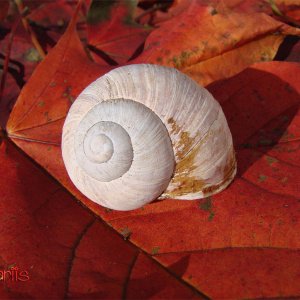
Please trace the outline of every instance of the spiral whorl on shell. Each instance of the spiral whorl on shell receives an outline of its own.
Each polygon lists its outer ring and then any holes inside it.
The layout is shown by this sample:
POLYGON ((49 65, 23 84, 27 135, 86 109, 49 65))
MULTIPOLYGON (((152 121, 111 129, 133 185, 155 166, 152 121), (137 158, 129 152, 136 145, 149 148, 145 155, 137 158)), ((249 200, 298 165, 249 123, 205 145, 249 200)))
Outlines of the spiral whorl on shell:
POLYGON ((203 198, 223 190, 232 180, 236 172, 236 164, 231 134, 221 107, 208 91, 200 86, 191 79, 175 69, 153 65, 141 64, 121 67, 109 72, 92 83, 80 94, 70 109, 63 128, 62 149, 63 159, 68 173, 75 186, 90 199, 103 206, 118 210, 129 210, 137 208, 159 197, 189 200, 203 198))

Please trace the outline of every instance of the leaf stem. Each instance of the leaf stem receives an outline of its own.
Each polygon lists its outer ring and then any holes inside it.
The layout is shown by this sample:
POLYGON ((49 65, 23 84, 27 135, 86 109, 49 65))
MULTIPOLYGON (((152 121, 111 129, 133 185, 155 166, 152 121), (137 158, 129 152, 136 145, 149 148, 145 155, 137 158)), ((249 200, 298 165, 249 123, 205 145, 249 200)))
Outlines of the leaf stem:
POLYGON ((160 3, 162 4, 156 4, 152 7, 146 10, 136 17, 134 21, 137 23, 139 23, 140 20, 145 16, 149 14, 153 13, 158 10, 165 8, 167 8, 169 5, 169 3, 164 3, 166 4, 160 3))
POLYGON ((283 14, 280 10, 276 4, 274 0, 270 0, 268 1, 275 16, 276 15, 280 21, 285 22, 291 25, 296 27, 300 27, 300 22, 288 16, 283 14))
MULTIPOLYGON (((10 33, 8 42, 7 47, 6 53, 3 66, 2 74, 0 84, 0 104, 3 96, 6 79, 9 65, 10 55, 13 41, 16 30, 20 21, 20 18, 17 18, 13 25, 10 33)), ((0 123, 0 129, 2 128, 0 123)))
POLYGON ((270 0, 268 1, 274 14, 278 16, 283 16, 282 12, 280 11, 278 7, 274 1, 275 0, 270 0))
POLYGON ((22 0, 15 0, 17 7, 22 19, 23 26, 27 32, 30 36, 33 44, 36 49, 41 57, 44 58, 45 58, 46 55, 44 51, 39 42, 35 33, 32 29, 28 21, 26 16, 24 14, 24 5, 22 0))

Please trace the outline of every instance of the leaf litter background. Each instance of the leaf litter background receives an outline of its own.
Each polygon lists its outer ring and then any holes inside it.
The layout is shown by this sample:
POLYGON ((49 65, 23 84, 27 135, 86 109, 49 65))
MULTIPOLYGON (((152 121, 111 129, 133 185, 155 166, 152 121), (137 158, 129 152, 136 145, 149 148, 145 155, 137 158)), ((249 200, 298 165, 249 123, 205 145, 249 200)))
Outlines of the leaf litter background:
POLYGON ((280 299, 300 296, 300 220, 300 159, 299 60, 299 37, 300 6, 298 1, 179 0, 175 1, 85 1, 76 11, 76 1, 23 1, 28 13, 23 15, 47 56, 42 60, 32 42, 32 33, 26 33, 15 5, 1 5, 1 64, 3 68, 0 109, 1 114, 0 177, 1 220, 0 231, 0 270, 15 264, 21 269, 29 271, 29 282, 1 282, 0 299, 29 298, 74 298, 89 299, 104 298, 239 299, 276 298, 280 299), (96 205, 79 193, 71 183, 64 168, 60 152, 61 131, 64 119, 72 102, 84 87, 96 78, 119 65, 144 62, 176 67, 209 89, 222 106, 232 132, 238 161, 238 175, 229 188, 216 196, 196 201, 156 201, 140 209, 129 212, 112 211, 96 205))

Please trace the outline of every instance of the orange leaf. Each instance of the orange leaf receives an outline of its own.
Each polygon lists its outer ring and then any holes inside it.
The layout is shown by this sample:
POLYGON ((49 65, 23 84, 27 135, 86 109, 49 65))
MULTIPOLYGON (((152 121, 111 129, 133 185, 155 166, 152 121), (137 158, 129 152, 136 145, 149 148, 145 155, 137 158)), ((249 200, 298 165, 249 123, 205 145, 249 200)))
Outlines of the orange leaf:
MULTIPOLYGON (((123 241, 114 241, 113 232, 99 224, 91 224, 82 238, 71 270, 70 297, 120 297, 145 298, 150 296, 191 298, 195 296, 218 298, 259 298, 300 296, 300 287, 293 282, 299 282, 300 210, 299 197, 300 159, 300 122, 299 99, 300 87, 296 75, 300 70, 300 65, 296 63, 264 62, 247 68, 233 77, 213 83, 207 87, 222 105, 232 132, 238 159, 238 176, 229 188, 216 196, 198 201, 177 201, 173 200, 157 201, 135 211, 121 212, 106 210, 92 202, 78 192, 68 178, 62 161, 60 145, 61 128, 71 100, 91 81, 111 68, 97 65, 89 61, 71 24, 61 41, 38 67, 21 94, 8 122, 8 134, 13 141, 58 180, 85 205, 97 214, 124 237, 136 246, 132 248, 123 241), (91 272, 86 271, 84 282, 80 281, 81 275, 86 269, 84 265, 85 260, 92 261, 91 272), (109 261, 115 256, 118 268, 115 272, 101 254, 109 261), (95 282, 95 273, 104 284, 104 288, 95 282), (124 250, 125 262, 118 256, 124 250), (120 292, 121 280, 126 287, 120 292), (179 281, 175 281, 172 274, 176 274, 179 281), (161 265, 168 269, 162 273, 161 265), (139 254, 136 247, 145 252, 139 254), (124 281, 126 270, 128 279, 124 281), (148 287, 150 281, 154 288, 148 287), (98 257, 98 248, 102 251, 98 257), (166 281, 169 285, 161 286, 166 281), (100 235, 102 240, 96 240, 100 235)), ((247 45, 263 40, 273 37, 269 33, 282 29, 282 24, 264 15, 255 15, 257 32, 249 31, 247 26, 240 28, 242 17, 232 13, 231 18, 239 21, 233 32, 247 45)), ((184 70, 196 64, 230 55, 231 44, 221 43, 219 38, 211 38, 210 43, 217 45, 223 54, 211 57, 213 51, 209 47, 184 59, 181 66, 184 70)), ((187 48, 194 44, 194 39, 178 30, 179 44, 167 55, 167 59, 181 51, 180 39, 185 37, 187 48)), ((158 51, 154 44, 143 55, 155 60, 158 53, 168 49, 169 41, 164 39, 158 51)), ((206 6, 199 14, 206 18, 209 12, 206 6)), ((229 30, 230 26, 225 22, 226 14, 219 19, 224 21, 224 29, 229 30)), ((249 24, 256 25, 250 16, 243 15, 249 24)), ((203 74, 209 74, 210 65, 203 74)))
MULTIPOLYGON (((55 126, 60 123, 68 111, 70 106, 77 96, 85 86, 96 78, 110 69, 110 66, 100 66, 90 61, 87 56, 83 48, 75 30, 75 17, 70 24, 66 32, 60 40, 54 50, 50 52, 46 59, 37 67, 29 82, 22 91, 7 125, 8 131, 15 136, 20 131, 26 135, 26 131, 31 130, 36 131, 37 127, 46 126, 55 126), (34 118, 30 113, 34 111, 34 118)), ((51 142, 57 144, 60 140, 60 136, 53 136, 51 142)), ((48 135, 43 131, 44 138, 48 135)), ((38 140, 44 140, 41 136, 38 140)))
POLYGON ((216 80, 227 78, 236 74, 253 63, 263 61, 269 61, 273 59, 283 39, 285 34, 300 34, 300 30, 286 25, 262 13, 247 13, 235 12, 227 9, 218 11, 212 6, 206 6, 197 1, 192 1, 188 8, 176 17, 169 20, 163 23, 160 28, 152 32, 146 41, 145 50, 135 61, 137 64, 143 62, 161 64, 167 66, 175 67, 190 76, 202 85, 206 85, 216 80))
MULTIPOLYGON (((69 190, 122 234, 126 235, 124 227, 130 231, 130 240, 140 248, 153 255, 161 263, 167 266, 169 253, 179 253, 190 255, 189 268, 180 274, 185 280, 212 297, 218 297, 218 289, 205 288, 202 269, 195 270, 193 266, 205 250, 234 247, 253 247, 257 249, 242 252, 234 265, 230 263, 237 252, 219 252, 228 255, 228 268, 235 274, 242 274, 242 279, 235 283, 235 289, 230 285, 226 276, 221 276, 216 279, 220 285, 224 285, 223 294, 236 298, 246 294, 248 298, 268 296, 272 297, 280 290, 270 286, 273 276, 264 277, 271 268, 276 273, 276 277, 283 282, 287 280, 282 270, 290 267, 289 261, 282 260, 280 265, 275 263, 282 252, 284 256, 287 251, 271 251, 257 252, 263 247, 288 248, 294 251, 299 248, 299 227, 298 216, 300 209, 298 201, 299 195, 298 183, 300 176, 298 167, 300 163, 299 158, 299 96, 300 88, 294 75, 300 71, 299 64, 272 62, 258 64, 236 76, 223 82, 216 83, 208 87, 222 105, 230 125, 237 151, 239 174, 233 184, 226 190, 217 196, 199 201, 178 201, 170 200, 155 202, 141 209, 129 212, 115 212, 103 209, 81 195, 71 184, 63 167, 59 146, 53 146, 46 155, 49 144, 44 138, 44 143, 29 142, 19 134, 18 138, 12 136, 14 142, 64 184, 69 190), (243 271, 243 266, 254 258, 257 262, 248 273, 243 271), (263 263, 265 257, 273 254, 274 259, 263 263), (247 281, 247 293, 243 294, 243 281, 247 281), (258 281, 262 285, 260 290, 255 289, 258 281), (255 279, 249 281, 249 276, 255 279)), ((295 286, 286 284, 280 291, 284 295, 294 295, 300 292, 295 286)), ((300 266, 294 260, 290 278, 295 281, 300 266)), ((222 267, 214 266, 212 258, 210 268, 214 267, 216 273, 222 274, 222 267)), ((52 128, 54 135, 59 135, 61 128, 52 128)), ((174 263, 183 257, 177 255, 174 263)), ((212 279, 210 286, 214 283, 212 279)))
POLYGON ((134 55, 136 50, 141 46, 150 32, 150 28, 137 24, 133 19, 133 15, 137 3, 128 0, 122 1, 94 1, 91 6, 88 16, 88 41, 94 59, 98 62, 102 61, 101 57, 106 57, 107 55, 117 63, 125 63, 134 55))
POLYGON ((36 167, 9 142, 4 140, 0 146, 0 199, 1 220, 0 229, 1 234, 0 243, 0 282, 3 287, 0 291, 0 299, 44 299, 45 297, 53 299, 72 298, 94 298, 118 299, 122 297, 147 298, 153 295, 163 297, 173 295, 182 298, 202 298, 200 293, 187 285, 179 281, 176 277, 156 263, 148 256, 126 242, 110 228, 81 206, 56 182, 36 167), (151 279, 151 290, 148 286, 151 279))

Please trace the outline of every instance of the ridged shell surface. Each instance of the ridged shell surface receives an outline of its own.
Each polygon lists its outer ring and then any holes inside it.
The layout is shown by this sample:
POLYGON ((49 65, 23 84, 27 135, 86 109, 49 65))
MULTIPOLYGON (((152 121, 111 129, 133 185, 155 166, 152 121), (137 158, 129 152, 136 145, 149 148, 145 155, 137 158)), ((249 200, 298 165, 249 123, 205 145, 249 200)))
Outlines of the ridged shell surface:
POLYGON ((192 199, 202 198, 223 190, 232 180, 236 172, 236 164, 231 134, 221 107, 208 91, 200 86, 191 79, 175 69, 152 65, 140 64, 117 68, 91 83, 78 97, 70 109, 63 128, 62 151, 64 162, 70 178, 79 190, 92 200, 106 207, 118 210, 128 210, 137 208, 157 198, 192 199))

